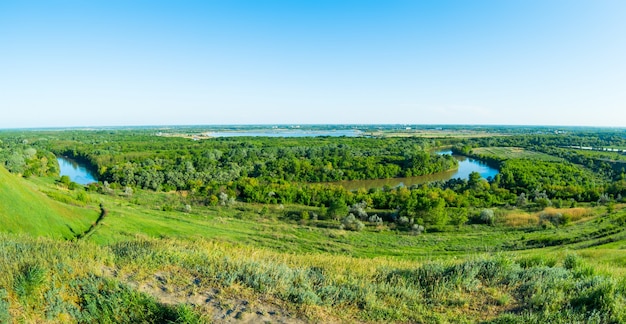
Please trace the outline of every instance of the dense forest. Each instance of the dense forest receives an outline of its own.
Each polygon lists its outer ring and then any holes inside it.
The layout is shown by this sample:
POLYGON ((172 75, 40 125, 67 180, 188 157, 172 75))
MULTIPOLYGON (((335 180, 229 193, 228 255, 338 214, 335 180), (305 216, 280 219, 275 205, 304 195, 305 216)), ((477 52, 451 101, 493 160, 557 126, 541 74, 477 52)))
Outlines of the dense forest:
POLYGON ((344 180, 406 177, 430 174, 455 168, 457 162, 449 156, 438 155, 428 151, 431 146, 430 141, 417 139, 316 138, 223 138, 193 142, 186 139, 162 137, 146 134, 138 135, 130 132, 96 134, 91 138, 58 142, 46 148, 56 153, 90 163, 98 172, 101 179, 109 182, 158 190, 187 190, 197 182, 215 181, 223 183, 246 177, 258 178, 264 181, 326 182, 344 180))

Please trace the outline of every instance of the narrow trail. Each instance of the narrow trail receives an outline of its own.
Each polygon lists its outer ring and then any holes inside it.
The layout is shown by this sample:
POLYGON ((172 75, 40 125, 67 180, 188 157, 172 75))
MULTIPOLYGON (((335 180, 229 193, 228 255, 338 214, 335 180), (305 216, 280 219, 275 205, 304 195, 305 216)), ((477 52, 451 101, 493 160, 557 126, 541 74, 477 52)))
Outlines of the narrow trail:
POLYGON ((83 239, 94 232, 104 219, 107 216, 108 212, 104 207, 104 206, 101 202, 100 207, 100 214, 96 221, 84 232, 76 235, 74 239, 77 240, 83 239))

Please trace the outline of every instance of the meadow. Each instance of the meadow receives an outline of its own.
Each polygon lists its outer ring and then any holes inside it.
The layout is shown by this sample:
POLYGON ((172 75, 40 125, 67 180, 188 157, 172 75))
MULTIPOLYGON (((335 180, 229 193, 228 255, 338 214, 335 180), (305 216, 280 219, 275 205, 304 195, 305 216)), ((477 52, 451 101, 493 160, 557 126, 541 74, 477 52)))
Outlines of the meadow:
POLYGON ((494 156, 504 160, 509 159, 527 159, 544 161, 557 162, 563 161, 564 160, 554 156, 539 152, 532 151, 517 147, 480 147, 478 148, 474 148, 473 152, 478 155, 485 155, 494 156))

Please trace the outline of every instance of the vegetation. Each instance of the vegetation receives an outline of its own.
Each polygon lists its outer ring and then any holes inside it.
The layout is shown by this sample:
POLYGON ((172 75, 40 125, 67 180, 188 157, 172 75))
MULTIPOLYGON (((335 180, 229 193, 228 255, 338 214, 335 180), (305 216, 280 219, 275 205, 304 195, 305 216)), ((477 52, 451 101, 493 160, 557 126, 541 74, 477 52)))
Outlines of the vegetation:
POLYGON ((482 320, 497 322, 544 322, 549 321, 572 322, 594 320, 601 322, 621 322, 626 319, 624 299, 626 287, 624 282, 598 272, 579 256, 571 253, 561 258, 533 256, 512 260, 504 256, 473 257, 461 262, 447 261, 430 261, 422 263, 359 259, 337 256, 284 254, 228 244, 203 241, 184 242, 176 240, 138 239, 101 247, 92 244, 1 237, 0 244, 8 252, 0 260, 0 268, 4 274, 0 285, 4 287, 4 301, 10 311, 0 315, 17 320, 42 321, 73 320, 77 321, 154 322, 173 321, 194 322, 203 320, 199 308, 188 309, 181 305, 175 307, 158 304, 154 298, 135 291, 119 280, 128 276, 135 282, 155 282, 155 273, 166 278, 158 289, 172 290, 182 286, 186 293, 196 293, 212 287, 237 292, 242 296, 262 295, 294 308, 314 320, 329 320, 325 312, 348 319, 429 322, 453 318, 459 322, 482 320), (106 275, 102 269, 115 268, 115 275, 106 275), (71 255, 66 252, 70 248, 76 252, 71 255), (42 254, 53 257, 43 259, 42 254), (31 293, 23 296, 23 290, 31 293))
MULTIPOLYGON (((89 208, 81 208, 55 201, 39 191, 30 183, 11 174, 4 168, 0 166, 0 227, 4 232, 25 233, 69 239, 88 228, 90 223, 97 219, 97 211, 89 208)), ((62 189, 50 188, 51 192, 60 197, 65 197, 62 189)))
POLYGON ((561 162, 564 160, 554 156, 543 153, 527 150, 522 148, 514 147, 481 147, 472 149, 472 153, 477 156, 484 157, 494 157, 498 159, 506 160, 511 159, 524 159, 545 161, 552 162, 561 162))
POLYGON ((604 153, 578 149, 573 146, 607 147, 624 145, 623 135, 605 131, 577 129, 558 134, 542 129, 500 128, 481 132, 498 132, 499 137, 457 136, 446 138, 256 138, 204 139, 158 136, 154 130, 0 132, 2 152, 66 153, 98 171, 101 182, 84 187, 54 172, 56 164, 42 172, 8 171, 0 167, 0 283, 0 322, 171 322, 190 323, 238 320, 255 322, 301 320, 315 322, 489 322, 498 323, 587 322, 620 323, 626 321, 626 261, 623 252, 626 240, 626 211, 622 196, 626 183, 615 167, 597 166, 604 153), (454 168, 452 157, 429 153, 447 145, 452 151, 485 160, 501 170, 497 176, 483 180, 477 172, 468 177, 418 186, 349 191, 333 183, 321 183, 327 162, 345 178, 365 178, 412 173, 454 168), (136 181, 148 172, 164 179, 156 185, 145 186, 136 181), (300 173, 293 166, 311 165, 300 173))

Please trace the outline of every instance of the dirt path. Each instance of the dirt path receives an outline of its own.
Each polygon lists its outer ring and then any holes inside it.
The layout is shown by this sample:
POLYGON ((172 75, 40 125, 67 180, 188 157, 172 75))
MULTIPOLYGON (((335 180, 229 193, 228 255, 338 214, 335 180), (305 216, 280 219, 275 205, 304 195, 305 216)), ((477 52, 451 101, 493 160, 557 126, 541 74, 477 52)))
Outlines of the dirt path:
MULTIPOLYGON (((104 275, 121 281, 140 292, 153 296, 159 302, 165 305, 189 304, 209 316, 214 323, 275 323, 290 324, 311 323, 312 321, 306 319, 298 318, 297 315, 270 301, 264 300, 250 300, 243 298, 235 298, 231 296, 226 296, 217 288, 202 290, 174 287, 167 283, 164 274, 157 273, 151 278, 140 283, 118 276, 117 271, 108 267, 103 269, 104 275)), ((190 282, 189 286, 194 286, 195 282, 190 282)))

